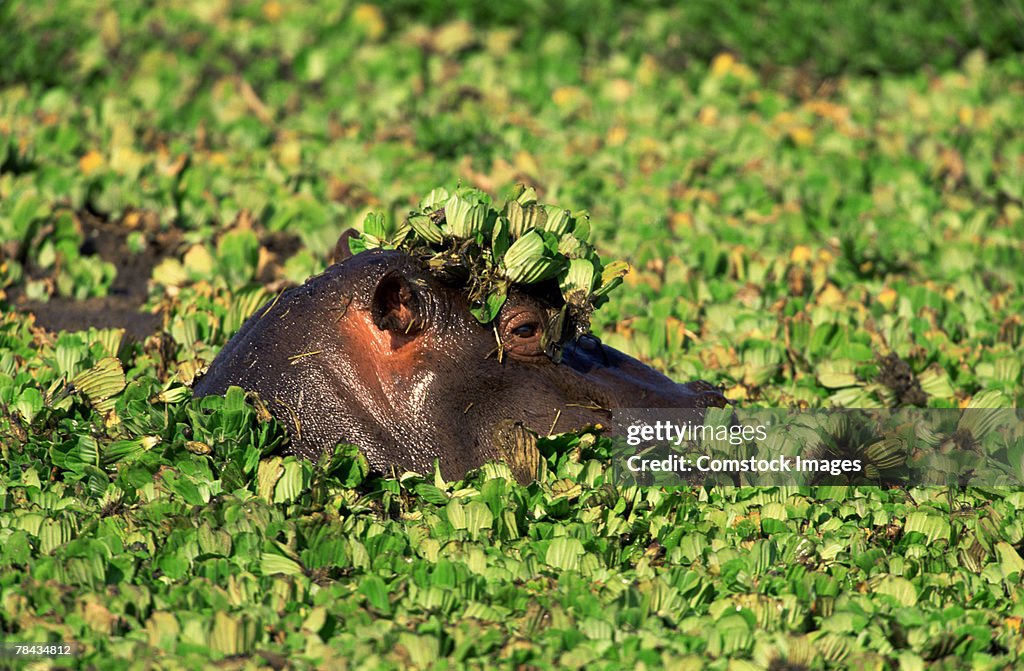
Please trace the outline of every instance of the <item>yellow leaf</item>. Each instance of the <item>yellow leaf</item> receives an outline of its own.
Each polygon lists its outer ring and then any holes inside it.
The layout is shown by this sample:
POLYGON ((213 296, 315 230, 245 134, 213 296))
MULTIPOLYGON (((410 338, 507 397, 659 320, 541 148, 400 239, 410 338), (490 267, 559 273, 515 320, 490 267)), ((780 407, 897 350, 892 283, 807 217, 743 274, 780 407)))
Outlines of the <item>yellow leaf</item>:
POLYGON ((625 143, 628 136, 628 132, 625 127, 617 125, 612 127, 608 132, 606 139, 607 144, 610 146, 620 146, 625 143))
POLYGON ((632 96, 633 90, 633 84, 628 80, 621 78, 615 78, 608 83, 605 88, 606 95, 616 102, 621 103, 625 102, 632 96))
POLYGON ((679 227, 692 228, 694 224, 694 220, 692 214, 688 212, 676 212, 671 215, 670 221, 673 227, 679 227))
POLYGON ((727 399, 735 401, 740 401, 748 399, 748 389, 739 383, 723 392, 727 399))
POLYGON ((108 428, 113 427, 118 425, 122 422, 115 409, 111 409, 107 413, 104 418, 104 425, 108 428))
POLYGON ((812 257, 812 251, 807 245, 796 245, 791 252, 790 258, 791 262, 801 264, 809 261, 812 257))
POLYGON ((290 140, 279 143, 276 147, 277 152, 277 157, 283 167, 295 168, 301 164, 301 158, 302 144, 296 140, 290 140))
POLYGON ((281 3, 276 0, 270 0, 262 5, 262 13, 267 20, 271 22, 275 22, 280 19, 283 13, 283 9, 281 3))
POLYGON ((788 134, 794 143, 799 146, 808 146, 812 144, 814 139, 814 135, 812 130, 805 126, 798 126, 793 128, 789 129, 788 134))
POLYGON ((716 106, 706 106, 701 108, 698 114, 698 122, 706 126, 712 126, 717 123, 719 116, 719 112, 716 106))
POLYGON ((111 168, 122 174, 136 174, 140 171, 147 161, 145 156, 131 147, 122 145, 114 147, 111 152, 110 163, 111 168))
POLYGON ((84 174, 89 175, 104 165, 104 157, 97 151, 91 150, 79 159, 79 167, 84 174))
POLYGON ((197 278, 209 276, 213 272, 216 265, 216 261, 205 246, 200 244, 195 244, 187 251, 183 257, 183 264, 186 271, 190 276, 197 278))
POLYGON ((891 309, 894 305, 898 297, 898 295, 896 291, 890 288, 886 288, 878 294, 877 301, 887 309, 891 309))
POLYGON ((847 107, 823 100, 812 100, 805 104, 804 108, 816 115, 831 120, 833 123, 840 124, 846 123, 849 119, 850 113, 847 107))
POLYGON ((747 65, 743 63, 736 63, 732 68, 730 74, 740 80, 746 83, 750 83, 756 81, 756 76, 753 70, 747 65))
POLYGON ((509 53, 514 47, 519 33, 514 28, 497 28, 489 31, 485 41, 485 47, 490 54, 496 56, 503 56, 509 53))
POLYGON ((189 277, 181 262, 176 259, 170 258, 166 258, 153 269, 152 276, 153 280, 158 284, 162 284, 168 287, 179 287, 183 285, 188 281, 189 277))
POLYGON ((797 120, 796 115, 791 111, 783 110, 776 114, 773 120, 773 124, 781 128, 790 126, 795 124, 797 120))
POLYGON ((723 77, 728 74, 732 70, 733 66, 736 62, 735 56, 730 53, 721 53, 713 59, 711 67, 711 74, 716 77, 723 77))
POLYGON ((472 24, 464 20, 455 20, 439 27, 434 34, 433 46, 441 53, 450 55, 455 54, 469 47, 476 41, 472 24))
POLYGON ((85 604, 83 616, 86 623, 93 631, 107 635, 112 634, 118 619, 111 611, 101 604, 90 600, 85 604))
POLYGON ((555 89, 552 95, 552 101, 559 107, 574 107, 582 101, 583 93, 580 88, 573 86, 563 86, 555 89))
POLYGON ((844 299, 844 295, 835 285, 828 283, 821 292, 818 297, 818 305, 833 306, 838 305, 842 303, 844 299))
POLYGON ((355 9, 352 16, 355 23, 359 26, 364 29, 368 37, 373 40, 379 39, 383 35, 386 30, 386 22, 380 10, 377 6, 369 4, 360 4, 355 9))

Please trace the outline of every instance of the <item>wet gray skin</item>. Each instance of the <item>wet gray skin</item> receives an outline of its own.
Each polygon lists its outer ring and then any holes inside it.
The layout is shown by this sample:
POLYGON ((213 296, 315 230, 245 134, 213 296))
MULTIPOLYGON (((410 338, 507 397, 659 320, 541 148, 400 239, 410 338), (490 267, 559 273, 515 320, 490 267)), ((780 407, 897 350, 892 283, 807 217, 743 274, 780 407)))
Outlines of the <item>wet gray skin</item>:
POLYGON ((195 396, 222 394, 232 384, 257 393, 273 415, 287 426, 294 452, 312 460, 341 442, 359 445, 374 470, 431 472, 436 458, 445 478, 456 478, 492 459, 506 460, 521 480, 533 478, 530 437, 600 425, 613 433, 619 430, 612 412, 614 408, 724 406, 725 398, 704 381, 681 385, 642 363, 586 336, 565 347, 559 364, 546 355, 540 341, 541 331, 558 307, 536 297, 513 291, 494 324, 483 326, 470 313, 465 292, 440 281, 417 259, 395 251, 373 250, 346 259, 261 307, 229 342, 194 387, 195 396))

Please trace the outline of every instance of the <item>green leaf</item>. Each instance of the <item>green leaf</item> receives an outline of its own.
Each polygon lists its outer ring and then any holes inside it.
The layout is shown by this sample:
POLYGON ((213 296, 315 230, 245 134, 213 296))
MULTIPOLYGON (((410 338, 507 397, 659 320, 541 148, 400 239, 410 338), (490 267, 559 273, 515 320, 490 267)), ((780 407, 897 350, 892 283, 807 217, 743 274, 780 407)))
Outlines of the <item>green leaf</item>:
POLYGON ((427 242, 433 244, 440 244, 443 240, 443 234, 442 229, 431 221, 429 217, 425 215, 417 214, 409 217, 408 222, 415 233, 421 238, 427 242))
POLYGON ((995 544, 996 553, 998 553, 1000 569, 1004 578, 1010 579, 1015 575, 1018 583, 1024 578, 1024 561, 1014 547, 1005 542, 1001 541, 995 544))
POLYGON ((560 537, 552 540, 548 546, 545 556, 545 562, 551 567, 559 570, 572 571, 578 570, 580 563, 580 557, 584 552, 584 547, 578 539, 570 537, 560 537))
POLYGON ((77 375, 72 381, 74 388, 83 393, 98 410, 105 411, 113 407, 112 403, 106 402, 125 388, 125 377, 120 361, 113 357, 105 357, 97 362, 93 367, 77 375))
POLYGON ((564 235, 571 233, 575 224, 570 211, 553 205, 543 206, 546 214, 545 220, 540 227, 560 238, 564 235))
POLYGON ((28 387, 20 393, 17 400, 13 405, 13 409, 19 413, 26 423, 31 424, 42 409, 44 405, 43 396, 39 390, 33 387, 28 387))
POLYGON ((260 246, 259 240, 254 232, 250 230, 243 229, 227 232, 218 240, 217 255, 221 272, 230 284, 234 286, 243 285, 254 279, 258 263, 260 246))
POLYGON ((420 212, 430 212, 437 209, 443 208, 449 199, 450 195, 449 191, 442 187, 432 189, 420 202, 419 206, 420 212))
POLYGON ((363 222, 363 231, 365 235, 377 238, 383 238, 386 234, 386 223, 385 216, 381 213, 377 213, 371 212, 366 215, 363 222))
POLYGON ((507 298, 506 293, 494 293, 487 296, 482 303, 471 305, 470 310, 471 314, 481 323, 486 324, 491 322, 496 318, 507 298))
POLYGON ((298 576, 303 574, 301 566, 293 560, 287 557, 269 552, 264 552, 260 559, 260 573, 265 576, 272 576, 278 574, 289 576, 298 576))
POLYGON ((425 483, 420 483, 414 488, 414 492, 426 502, 436 505, 444 505, 448 502, 449 498, 442 490, 435 486, 425 483))
POLYGON ((914 584, 904 578, 890 575, 884 577, 874 586, 874 593, 891 596, 901 605, 907 607, 912 607, 917 604, 918 594, 914 584))
POLYGON ((909 515, 904 525, 904 530, 906 533, 913 532, 918 532, 924 534, 930 544, 940 540, 944 540, 948 542, 950 541, 951 528, 949 522, 942 517, 924 512, 914 512, 909 515))
POLYGON ((306 469, 303 462, 293 457, 285 460, 283 464, 283 471, 274 488, 274 503, 289 503, 297 500, 308 484, 305 479, 306 469))
POLYGON ((375 575, 367 575, 359 582, 358 592, 364 596, 371 607, 381 613, 386 615, 391 613, 391 606, 388 587, 385 582, 379 577, 375 575))

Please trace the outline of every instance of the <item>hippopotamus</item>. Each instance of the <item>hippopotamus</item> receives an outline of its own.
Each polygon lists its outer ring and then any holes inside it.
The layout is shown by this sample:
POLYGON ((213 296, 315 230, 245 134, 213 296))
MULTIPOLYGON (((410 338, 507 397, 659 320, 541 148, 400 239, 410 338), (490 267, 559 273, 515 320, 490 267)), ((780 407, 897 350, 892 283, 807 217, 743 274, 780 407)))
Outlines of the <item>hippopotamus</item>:
POLYGON ((483 325, 471 315, 466 288, 402 251, 377 249, 347 255, 301 285, 285 291, 255 312, 220 352, 193 389, 196 396, 221 394, 234 384, 255 394, 287 429, 293 453, 314 460, 341 442, 359 446, 374 471, 386 473, 393 469, 430 473, 436 460, 444 478, 457 478, 493 459, 507 462, 519 480, 533 480, 530 438, 596 427, 614 433, 621 431, 613 412, 615 408, 700 408, 727 404, 719 389, 703 381, 679 384, 634 358, 605 345, 591 335, 583 335, 563 344, 557 357, 542 343, 541 332, 559 310, 557 291, 513 288, 494 321, 483 325))

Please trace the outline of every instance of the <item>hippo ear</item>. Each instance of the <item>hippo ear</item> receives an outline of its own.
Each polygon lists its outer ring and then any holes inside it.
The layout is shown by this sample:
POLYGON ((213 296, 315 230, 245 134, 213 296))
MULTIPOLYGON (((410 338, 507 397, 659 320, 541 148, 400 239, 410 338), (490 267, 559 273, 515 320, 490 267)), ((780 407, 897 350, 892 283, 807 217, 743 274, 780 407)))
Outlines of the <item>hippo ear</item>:
POLYGON ((374 292, 371 311, 374 323, 379 329, 399 334, 410 335, 416 334, 426 326, 420 292, 403 274, 395 272, 385 275, 378 284, 374 292))
POLYGON ((359 232, 353 228, 349 228, 341 234, 333 250, 330 261, 331 264, 339 263, 353 256, 349 243, 350 239, 359 237, 359 232))

